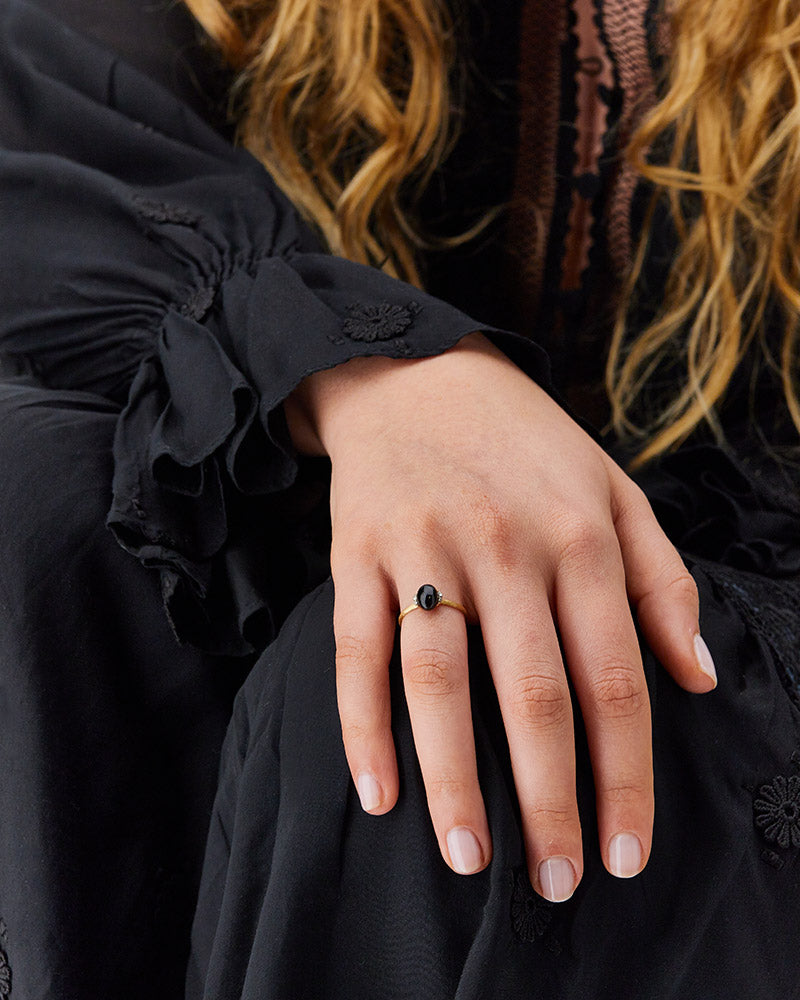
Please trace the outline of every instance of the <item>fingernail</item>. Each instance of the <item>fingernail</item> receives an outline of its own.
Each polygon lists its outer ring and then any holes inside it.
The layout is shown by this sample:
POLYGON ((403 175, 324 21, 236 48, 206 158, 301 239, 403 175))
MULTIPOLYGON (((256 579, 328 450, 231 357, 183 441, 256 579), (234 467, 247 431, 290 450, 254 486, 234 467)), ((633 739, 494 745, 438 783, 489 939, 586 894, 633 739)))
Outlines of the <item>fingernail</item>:
POLYGON ((356 782, 356 786, 363 810, 369 812, 379 807, 382 801, 382 791, 380 785, 373 775, 367 772, 363 772, 359 774, 356 782))
POLYGON ((713 659, 706 643, 698 631, 694 638, 694 646, 696 658, 701 671, 711 678, 716 686, 717 682, 717 675, 713 659))
POLYGON ((479 871, 483 866, 483 854, 479 842, 473 833, 468 828, 458 827, 449 831, 446 839, 448 850, 453 867, 458 873, 468 875, 479 871))
POLYGON ((642 849, 638 837, 630 833, 620 833, 611 838, 609 845, 609 868, 612 874, 619 878, 629 878, 638 874, 642 866, 642 849))
POLYGON ((555 856, 547 859, 539 864, 538 875, 543 897, 554 903, 565 901, 571 897, 575 889, 575 871, 568 858, 561 856, 555 856))

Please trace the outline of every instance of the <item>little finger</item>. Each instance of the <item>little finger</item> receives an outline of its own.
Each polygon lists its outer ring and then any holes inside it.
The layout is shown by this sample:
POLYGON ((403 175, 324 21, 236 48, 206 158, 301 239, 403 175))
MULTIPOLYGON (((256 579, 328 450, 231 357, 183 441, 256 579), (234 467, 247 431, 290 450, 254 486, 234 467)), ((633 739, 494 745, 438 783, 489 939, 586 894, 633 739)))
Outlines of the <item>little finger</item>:
POLYGON ((661 528, 644 494, 629 480, 616 493, 614 520, 624 563, 629 597, 636 607, 638 619, 649 645, 659 660, 682 687, 696 693, 707 693, 716 686, 717 678, 713 660, 699 630, 699 604, 697 588, 682 559, 661 528))

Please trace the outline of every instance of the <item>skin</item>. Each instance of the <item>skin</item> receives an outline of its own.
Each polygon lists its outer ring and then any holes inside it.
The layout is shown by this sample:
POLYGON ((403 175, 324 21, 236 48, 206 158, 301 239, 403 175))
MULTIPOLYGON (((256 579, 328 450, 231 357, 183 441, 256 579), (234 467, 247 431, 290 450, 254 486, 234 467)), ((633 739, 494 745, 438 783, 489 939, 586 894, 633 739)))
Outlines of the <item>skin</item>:
MULTIPOLYGON (((300 451, 330 456, 338 700, 346 756, 364 807, 374 815, 389 812, 398 798, 398 776, 391 729, 388 671, 400 607, 408 606, 421 582, 432 582, 480 625, 506 728, 532 885, 556 902, 571 896, 583 873, 582 845, 575 790, 575 747, 567 674, 574 686, 587 732, 596 788, 601 853, 610 872, 626 878, 642 870, 650 853, 654 810, 650 707, 631 607, 650 646, 679 685, 698 694, 716 686, 711 665, 697 656, 698 602, 696 586, 639 489, 547 395, 483 337, 474 333, 440 356, 421 360, 358 359, 308 378, 286 404, 290 430, 300 451)), ((465 616, 441 606, 433 612, 413 611, 402 623, 401 650, 404 685, 432 820, 444 861, 465 875, 482 869, 491 861, 492 844, 477 774, 470 707, 465 616)))

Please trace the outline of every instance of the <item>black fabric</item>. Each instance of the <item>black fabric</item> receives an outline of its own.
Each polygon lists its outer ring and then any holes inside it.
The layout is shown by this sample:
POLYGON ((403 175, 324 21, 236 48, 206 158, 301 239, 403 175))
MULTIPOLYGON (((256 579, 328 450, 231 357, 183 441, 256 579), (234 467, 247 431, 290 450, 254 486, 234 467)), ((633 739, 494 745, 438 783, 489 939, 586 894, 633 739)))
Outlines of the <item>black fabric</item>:
MULTIPOLYGON (((268 607, 270 582, 252 564, 255 556, 228 540, 228 493, 257 498, 291 487, 298 468, 280 416, 280 404, 305 375, 365 353, 414 358, 442 351, 480 324, 426 294, 369 269, 325 255, 260 166, 245 153, 235 151, 178 102, 126 64, 20 2, 2 6, 4 156, 0 176, 5 194, 0 240, 16 250, 6 262, 0 320, 0 347, 6 356, 28 367, 44 385, 92 391, 123 405, 115 436, 115 468, 109 524, 121 543, 150 567, 160 568, 167 610, 178 637, 214 652, 241 655, 259 649, 275 629, 268 607)), ((544 358, 532 344, 495 331, 496 338, 538 378, 547 378, 544 358)), ((262 504, 241 502, 237 529, 246 540, 265 518, 262 504)))
POLYGON ((95 41, 171 92, 210 124, 228 136, 233 127, 228 114, 228 94, 233 74, 225 66, 184 4, 170 0, 31 0, 35 5, 52 14, 67 27, 95 41))
MULTIPOLYGON (((248 668, 300 597, 326 575, 326 553, 314 523, 325 506, 325 466, 298 462, 288 439, 280 403, 306 374, 366 353, 414 358, 443 350, 479 325, 457 310, 372 270, 327 257, 261 167, 182 102, 185 75, 166 79, 165 40, 175 45, 171 8, 119 1, 121 16, 73 3, 47 11, 19 0, 0 2, 0 468, 0 647, 0 992, 18 999, 180 996, 219 751, 233 696, 248 668), (108 48, 115 32, 141 51, 134 60, 153 80, 108 48), (131 39, 125 30, 142 13, 131 39)), ((542 353, 511 334, 492 333, 534 375, 546 377, 542 353)))
MULTIPOLYGON (((711 574, 697 564, 693 571, 701 593, 701 626, 721 667, 721 682, 714 694, 700 699, 680 690, 646 650, 645 665, 653 708, 657 816, 651 860, 643 873, 631 882, 612 878, 603 868, 597 847, 591 772, 584 739, 579 733, 578 786, 585 847, 585 876, 571 901, 555 906, 536 896, 528 883, 501 724, 478 635, 471 636, 471 668, 479 770, 493 836, 494 858, 486 872, 465 878, 452 873, 441 860, 431 827, 400 681, 399 662, 393 663, 393 717, 402 788, 399 804, 383 818, 363 813, 349 776, 337 724, 334 671, 319 668, 333 655, 332 588, 328 583, 302 603, 276 642, 257 664, 240 693, 226 742, 196 919, 186 997, 220 1000, 386 998, 498 1000, 701 1000, 797 998, 800 867, 797 846, 778 844, 780 831, 756 825, 764 801, 771 820, 800 797, 800 713, 780 679, 772 648, 744 622, 711 574)), ((794 819, 789 835, 800 839, 800 820, 794 819)))
POLYGON ((233 695, 248 665, 177 646, 165 618, 155 575, 145 573, 115 542, 103 525, 110 498, 113 439, 119 408, 92 393, 45 388, 28 378, 0 381, 0 508, 2 512, 0 606, 0 916, 4 922, 0 947, 10 963, 13 998, 179 997, 188 947, 186 929, 192 913, 219 753, 233 695))
POLYGON ((653 713, 656 819, 651 859, 641 876, 627 882, 606 873, 598 851, 592 776, 584 735, 578 732, 578 785, 586 868, 581 884, 571 901, 555 906, 536 896, 528 882, 503 728, 478 632, 470 633, 472 698, 479 766, 494 845, 493 863, 482 874, 463 879, 443 865, 432 831, 402 689, 398 651, 392 664, 394 733, 400 762, 401 797, 394 811, 380 818, 363 813, 351 783, 338 729, 334 672, 319 667, 333 658, 332 587, 327 583, 300 605, 277 640, 257 663, 237 699, 226 742, 198 905, 187 989, 187 1000, 277 997, 335 1000, 348 998, 501 1000, 723 1000, 732 996, 758 1000, 800 998, 800 510, 779 502, 749 477, 739 461, 719 448, 699 445, 686 448, 641 478, 657 514, 692 570, 700 592, 701 630, 717 661, 720 683, 714 693, 700 697, 682 692, 644 646, 644 660, 653 713))
MULTIPOLYGON (((280 403, 305 375, 359 355, 421 356, 442 351, 478 325, 460 311, 371 270, 328 257, 259 165, 227 142, 216 80, 201 81, 207 58, 187 13, 165 3, 0 0, 0 565, 0 999, 179 998, 192 998, 536 998, 797 998, 800 825, 790 817, 800 789, 797 606, 800 516, 772 485, 756 483, 747 463, 716 448, 687 449, 642 480, 666 527, 687 554, 701 590, 704 633, 720 668, 720 689, 702 700, 679 691, 646 652, 654 715, 658 815, 653 859, 642 877, 622 884, 604 873, 594 846, 592 784, 580 733, 580 795, 587 842, 587 876, 571 903, 552 908, 533 894, 525 874, 501 727, 477 633, 471 637, 480 764, 497 856, 486 873, 465 880, 442 863, 430 826, 401 692, 394 705, 403 792, 397 809, 377 820, 360 812, 346 771, 335 705, 331 603, 325 552, 325 465, 299 461, 288 440, 280 403), (232 711, 214 803, 222 736, 232 711)), ((490 335, 534 377, 547 381, 546 361, 535 346, 498 330, 490 335)))

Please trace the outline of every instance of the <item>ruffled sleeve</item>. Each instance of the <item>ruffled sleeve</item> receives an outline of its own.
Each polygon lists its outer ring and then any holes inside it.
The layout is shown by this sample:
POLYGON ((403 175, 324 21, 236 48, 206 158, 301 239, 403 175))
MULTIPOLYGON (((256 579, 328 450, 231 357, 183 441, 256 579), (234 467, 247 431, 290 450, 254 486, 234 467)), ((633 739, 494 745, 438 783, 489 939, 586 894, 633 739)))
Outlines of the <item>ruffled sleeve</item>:
MULTIPOLYGON (((276 595, 285 581, 284 540, 270 530, 271 503, 297 478, 298 464, 282 416, 282 402, 305 376, 360 355, 422 357, 441 352, 481 325, 459 311, 381 272, 326 255, 258 163, 230 146, 163 89, 26 3, 0 0, 2 28, 0 127, 2 131, 0 245, 11 249, 0 265, 0 352, 24 362, 44 384, 95 392, 119 404, 109 525, 119 542, 145 565, 160 571, 166 610, 178 638, 217 653, 248 654, 270 638, 277 624, 276 595)), ((547 381, 546 359, 535 345, 502 331, 488 332, 535 379, 547 381)))

